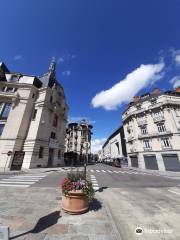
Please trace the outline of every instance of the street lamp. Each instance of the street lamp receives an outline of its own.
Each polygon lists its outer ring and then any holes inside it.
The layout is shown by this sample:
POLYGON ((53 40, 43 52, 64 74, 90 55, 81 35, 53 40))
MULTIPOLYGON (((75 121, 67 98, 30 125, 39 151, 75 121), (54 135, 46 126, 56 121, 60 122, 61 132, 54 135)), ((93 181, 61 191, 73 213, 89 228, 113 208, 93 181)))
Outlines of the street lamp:
POLYGON ((86 179, 86 171, 88 159, 88 150, 90 146, 89 142, 84 142, 83 147, 86 151, 86 156, 84 162, 84 175, 86 179))

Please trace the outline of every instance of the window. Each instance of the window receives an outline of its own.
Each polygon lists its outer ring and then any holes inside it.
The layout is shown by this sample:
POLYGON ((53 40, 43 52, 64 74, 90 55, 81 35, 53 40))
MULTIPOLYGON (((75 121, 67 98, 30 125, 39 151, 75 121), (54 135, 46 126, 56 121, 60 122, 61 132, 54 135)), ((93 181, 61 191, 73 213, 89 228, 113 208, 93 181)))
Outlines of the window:
POLYGON ((61 156, 61 150, 59 150, 58 153, 58 157, 60 160, 61 156))
POLYGON ((147 126, 143 126, 142 128, 141 126, 141 132, 143 135, 147 134, 147 126))
POLYGON ((37 109, 34 109, 32 119, 33 120, 37 119, 36 118, 37 113, 37 109))
POLYGON ((170 141, 169 138, 162 138, 161 140, 163 147, 171 147, 170 141))
POLYGON ((162 112, 155 112, 153 113, 154 117, 158 117, 157 118, 162 116, 162 112))
POLYGON ((56 127, 57 127, 58 121, 58 117, 55 113, 53 121, 53 126, 56 127))
POLYGON ((39 151, 39 158, 43 158, 44 148, 45 147, 40 146, 39 151))
POLYGON ((17 75, 12 75, 11 77, 11 81, 17 81, 18 79, 17 75))
POLYGON ((145 148, 151 148, 150 145, 150 144, 149 140, 143 140, 144 149, 145 148))
POLYGON ((51 97, 50 95, 50 103, 52 103, 53 99, 52 95, 51 97))
POLYGON ((50 138, 55 139, 56 137, 56 133, 52 132, 51 131, 51 135, 50 138))
POLYGON ((159 131, 161 133, 166 131, 165 125, 163 124, 159 124, 157 125, 158 129, 158 133, 159 131))
POLYGON ((1 116, 0 114, 1 119, 7 119, 10 111, 11 109, 11 103, 5 103, 3 108, 1 112, 1 116))
POLYGON ((0 135, 1 137, 5 124, 0 124, 0 135))

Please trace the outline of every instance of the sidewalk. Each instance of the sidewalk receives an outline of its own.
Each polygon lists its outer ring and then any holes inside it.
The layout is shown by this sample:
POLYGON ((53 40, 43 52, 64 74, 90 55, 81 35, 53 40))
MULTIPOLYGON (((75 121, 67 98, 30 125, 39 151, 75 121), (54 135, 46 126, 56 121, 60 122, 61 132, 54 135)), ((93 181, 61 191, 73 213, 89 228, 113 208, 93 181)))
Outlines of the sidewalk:
POLYGON ((89 212, 81 215, 69 215, 60 210, 61 195, 59 189, 51 188, 37 188, 16 189, 14 192, 12 188, 0 188, 0 226, 5 225, 10 227, 10 239, 25 240, 102 240, 119 240, 121 239, 115 225, 107 206, 99 198, 94 200, 90 207, 89 212))
POLYGON ((140 171, 140 172, 151 173, 156 175, 156 174, 158 175, 170 177, 180 177, 180 172, 166 171, 153 170, 147 169, 143 169, 132 167, 128 167, 125 169, 140 171))

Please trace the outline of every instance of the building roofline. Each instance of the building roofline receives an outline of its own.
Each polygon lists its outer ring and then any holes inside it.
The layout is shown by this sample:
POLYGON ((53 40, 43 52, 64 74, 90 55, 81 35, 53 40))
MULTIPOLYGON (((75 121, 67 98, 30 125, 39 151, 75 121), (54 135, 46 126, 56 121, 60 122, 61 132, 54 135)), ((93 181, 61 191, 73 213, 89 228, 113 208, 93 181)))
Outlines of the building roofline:
POLYGON ((105 143, 103 144, 102 148, 104 148, 108 143, 116 134, 120 133, 120 130, 123 126, 122 125, 116 129, 107 139, 105 143))

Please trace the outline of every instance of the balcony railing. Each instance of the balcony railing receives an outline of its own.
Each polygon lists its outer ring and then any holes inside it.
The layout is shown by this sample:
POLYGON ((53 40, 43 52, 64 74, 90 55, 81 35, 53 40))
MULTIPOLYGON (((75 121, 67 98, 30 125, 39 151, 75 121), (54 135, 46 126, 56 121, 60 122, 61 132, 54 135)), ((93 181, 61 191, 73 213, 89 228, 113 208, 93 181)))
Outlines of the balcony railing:
POLYGON ((154 122, 158 122, 166 120, 165 119, 163 115, 159 116, 153 116, 153 118, 154 122))
POLYGON ((149 138, 154 137, 158 137, 172 134, 173 133, 169 130, 167 130, 163 132, 153 132, 144 134, 140 134, 138 135, 138 139, 149 138))
POLYGON ((150 146, 148 147, 143 147, 144 149, 144 151, 151 151, 152 149, 152 147, 150 146))
POLYGON ((168 146, 162 146, 162 149, 165 150, 171 150, 172 149, 172 145, 168 146))

